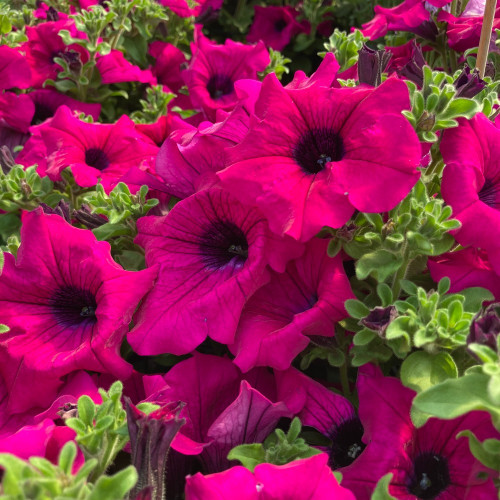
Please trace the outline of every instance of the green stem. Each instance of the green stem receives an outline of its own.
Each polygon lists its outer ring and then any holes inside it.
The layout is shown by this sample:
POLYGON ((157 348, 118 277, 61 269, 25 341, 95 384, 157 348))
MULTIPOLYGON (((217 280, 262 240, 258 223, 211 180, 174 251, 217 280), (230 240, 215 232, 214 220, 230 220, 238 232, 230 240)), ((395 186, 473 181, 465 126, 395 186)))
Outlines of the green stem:
POLYGON ((345 361, 343 365, 340 366, 340 379, 343 393, 346 398, 349 398, 351 394, 349 381, 348 378, 347 364, 347 360, 345 361))
POLYGON ((410 250, 407 240, 403 244, 403 261, 394 278, 392 287, 392 291, 394 300, 398 300, 401 289, 401 280, 404 279, 407 271, 410 260, 410 250))

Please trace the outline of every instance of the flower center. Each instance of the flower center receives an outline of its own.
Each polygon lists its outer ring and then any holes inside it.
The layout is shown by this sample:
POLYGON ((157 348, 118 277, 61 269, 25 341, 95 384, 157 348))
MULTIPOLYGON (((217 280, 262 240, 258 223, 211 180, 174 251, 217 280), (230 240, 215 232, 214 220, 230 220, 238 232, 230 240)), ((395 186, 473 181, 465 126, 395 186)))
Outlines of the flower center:
POLYGON ((85 153, 85 163, 88 165, 101 171, 105 170, 109 165, 109 161, 105 153, 101 149, 97 148, 89 148, 85 153))
POLYGON ((431 452, 425 452, 417 456, 414 461, 413 467, 413 472, 407 487, 408 492, 420 499, 425 500, 431 500, 435 498, 450 485, 450 478, 448 464, 446 458, 431 452))
POLYGON ((283 19, 279 19, 279 20, 275 22, 274 27, 277 32, 282 32, 285 28, 287 25, 286 21, 283 19))
POLYGON ((209 93, 211 98, 215 100, 222 98, 223 96, 231 94, 234 90, 234 86, 233 82, 230 77, 226 75, 217 74, 212 76, 209 80, 207 85, 207 89, 209 93))
POLYGON ((324 169, 327 163, 332 162, 340 161, 344 155, 344 151, 343 142, 339 134, 330 129, 312 129, 303 134, 299 141, 293 149, 293 158, 306 173, 314 174, 318 173, 324 169))
POLYGON ((248 243, 242 230, 233 223, 226 221, 218 221, 209 228, 201 238, 200 243, 200 248, 203 261, 208 268, 217 270, 222 268, 231 263, 233 267, 240 269, 244 264, 248 257, 248 243))
POLYGON ((30 125, 37 125, 45 121, 54 115, 53 109, 45 104, 35 102, 35 112, 30 125))
POLYGON ((360 420, 357 416, 353 416, 336 426, 331 432, 329 436, 332 442, 330 453, 329 465, 333 470, 350 465, 362 452, 366 446, 362 441, 364 430, 360 420))
POLYGON ((489 179, 485 179, 485 182, 478 194, 480 200, 489 206, 496 209, 500 209, 500 200, 498 194, 500 190, 500 184, 496 183, 489 179))
POLYGON ((58 289, 49 300, 49 304, 52 312, 58 323, 67 326, 77 326, 85 322, 94 324, 97 320, 96 315, 97 303, 94 294, 88 290, 72 286, 65 286, 58 289))

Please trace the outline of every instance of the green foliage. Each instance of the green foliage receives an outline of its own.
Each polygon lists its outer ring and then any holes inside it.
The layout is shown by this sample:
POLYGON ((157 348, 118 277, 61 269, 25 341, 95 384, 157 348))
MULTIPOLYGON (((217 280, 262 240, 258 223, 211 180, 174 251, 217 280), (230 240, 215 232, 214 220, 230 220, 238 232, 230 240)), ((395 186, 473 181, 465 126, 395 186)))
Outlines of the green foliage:
POLYGON ((482 106, 476 99, 456 98, 456 90, 453 84, 454 78, 443 71, 434 71, 428 66, 423 66, 423 84, 420 91, 413 82, 406 80, 410 93, 411 111, 402 111, 416 131, 421 141, 432 143, 438 141, 437 131, 458 126, 457 118, 462 117, 471 118, 481 110, 482 106))
POLYGON ((292 60, 284 56, 281 52, 274 50, 271 48, 269 49, 270 59, 270 63, 266 69, 262 72, 258 74, 259 78, 264 78, 267 74, 274 73, 278 79, 282 78, 283 74, 289 74, 289 70, 288 65, 292 60))
POLYGON ((381 478, 378 482, 371 496, 371 500, 398 500, 390 494, 388 488, 391 481, 393 477, 393 473, 388 473, 381 478))
POLYGON ((287 435, 281 429, 277 429, 262 443, 245 444, 237 446, 230 451, 228 455, 228 460, 237 460, 241 462, 243 466, 253 472, 256 466, 262 463, 269 463, 277 465, 283 465, 297 459, 307 458, 320 453, 320 450, 311 447, 306 443, 304 439, 299 437, 301 430, 301 424, 299 418, 295 417, 291 422, 287 435))
POLYGON ((79 398, 77 406, 78 416, 67 420, 66 425, 77 432, 76 441, 82 450, 86 460, 95 462, 95 466, 90 474, 90 481, 95 482, 107 469, 113 462, 117 454, 129 440, 126 418, 126 414, 121 402, 123 386, 120 381, 113 383, 108 392, 98 389, 102 399, 102 404, 96 405, 89 396, 84 395, 79 398))
POLYGON ((0 499, 11 500, 47 500, 51 499, 58 500, 74 499, 79 500, 117 500, 124 499, 137 481, 137 472, 134 467, 130 466, 111 476, 100 475, 94 483, 89 477, 98 465, 96 459, 89 460, 74 475, 72 471, 77 452, 76 444, 71 441, 64 445, 60 453, 56 466, 43 457, 32 457, 27 461, 22 460, 10 454, 0 454, 0 464, 5 470, 2 482, 2 491, 0 499))
MULTIPOLYGON (((368 38, 364 37, 360 31, 356 30, 348 34, 347 33, 336 28, 331 36, 330 35, 329 41, 324 44, 326 51, 329 52, 333 52, 340 66, 339 73, 354 65, 358 60, 358 53, 368 38)), ((324 56, 326 52, 323 52, 318 55, 324 56)))
POLYGON ((146 88, 146 99, 140 99, 139 102, 141 106, 142 110, 132 113, 131 118, 137 123, 154 123, 161 117, 167 114, 168 110, 167 109, 169 103, 176 95, 172 93, 167 93, 163 91, 163 86, 159 85, 146 88))
POLYGON ((27 210, 32 210, 38 206, 40 202, 44 202, 48 204, 56 203, 63 197, 60 195, 51 195, 55 184, 47 177, 41 177, 36 171, 36 166, 29 167, 26 169, 19 165, 14 165, 6 174, 0 170, 0 209, 9 212, 14 212, 21 208, 27 210))

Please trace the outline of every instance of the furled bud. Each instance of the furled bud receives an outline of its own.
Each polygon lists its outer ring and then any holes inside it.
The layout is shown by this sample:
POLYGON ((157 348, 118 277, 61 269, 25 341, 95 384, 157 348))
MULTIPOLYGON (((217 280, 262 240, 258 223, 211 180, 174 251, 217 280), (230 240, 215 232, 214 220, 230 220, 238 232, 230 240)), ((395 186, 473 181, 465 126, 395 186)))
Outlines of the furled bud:
POLYGON ((398 316, 396 307, 392 305, 387 307, 376 307, 370 311, 370 313, 364 318, 360 320, 360 323, 367 328, 376 331, 382 337, 387 328, 392 321, 398 316))
POLYGON ((385 50, 374 50, 370 48, 364 43, 363 47, 359 50, 358 69, 359 82, 368 84, 375 87, 381 84, 381 80, 382 74, 386 68, 392 55, 391 53, 385 50))
POLYGON ((497 342, 497 338, 500 333, 500 303, 493 303, 476 314, 471 323, 470 332, 467 338, 467 344, 476 343, 487 346, 496 351, 497 342))
POLYGON ((456 97, 469 98, 473 97, 483 90, 486 84, 479 76, 479 71, 476 69, 471 72, 471 71, 468 65, 465 65, 464 68, 458 78, 455 80, 454 85, 457 91, 456 97))

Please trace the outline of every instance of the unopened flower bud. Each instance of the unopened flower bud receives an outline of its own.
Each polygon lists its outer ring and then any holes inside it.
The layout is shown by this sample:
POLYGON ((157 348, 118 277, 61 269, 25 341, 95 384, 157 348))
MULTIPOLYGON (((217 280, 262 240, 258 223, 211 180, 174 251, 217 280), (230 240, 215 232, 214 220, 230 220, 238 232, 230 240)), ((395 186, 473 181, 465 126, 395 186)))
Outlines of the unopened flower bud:
POLYGON ((367 328, 376 331, 382 337, 386 330, 389 325, 398 315, 397 310, 395 306, 392 305, 387 307, 376 307, 370 311, 370 313, 365 318, 361 319, 360 323, 367 328))
POLYGON ((487 346, 496 351, 497 342, 497 338, 500 333, 500 303, 495 303, 490 305, 476 314, 471 323, 470 332, 467 338, 467 344, 476 343, 487 346))
POLYGON ((381 84, 381 80, 382 74, 386 68, 392 56, 393 55, 385 50, 374 50, 363 44, 363 47, 359 50, 358 69, 359 82, 368 84, 375 87, 381 84))
POLYGON ((483 90, 486 84, 479 76, 479 71, 476 69, 471 72, 470 68, 466 64, 458 78, 455 80, 454 85, 457 90, 456 97, 469 98, 473 97, 483 90))

